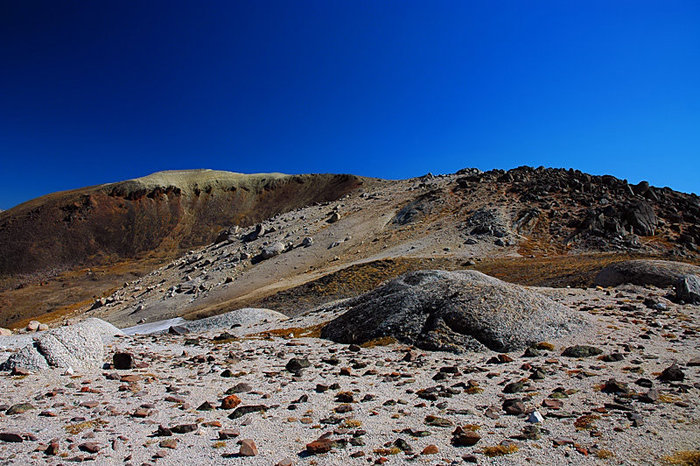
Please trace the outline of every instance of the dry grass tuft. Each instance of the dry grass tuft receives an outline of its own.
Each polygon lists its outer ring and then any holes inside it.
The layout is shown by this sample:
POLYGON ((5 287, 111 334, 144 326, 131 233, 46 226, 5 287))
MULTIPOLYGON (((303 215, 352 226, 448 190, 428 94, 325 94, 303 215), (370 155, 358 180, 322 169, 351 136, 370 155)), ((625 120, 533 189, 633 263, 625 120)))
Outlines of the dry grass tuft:
POLYGON ((78 434, 84 430, 89 429, 93 429, 96 427, 103 426, 108 424, 108 422, 100 418, 96 419, 82 422, 75 424, 69 424, 64 427, 67 433, 74 435, 78 434))
POLYGON ((577 430, 589 430, 593 428, 596 420, 600 419, 600 415, 584 415, 575 420, 574 425, 577 430))
POLYGON ((398 341, 396 338, 389 336, 384 336, 386 337, 377 338, 366 342, 360 345, 361 347, 365 348, 369 348, 379 346, 387 346, 398 343, 398 341))
POLYGON ((484 447, 481 452, 486 456, 491 457, 502 456, 510 454, 517 452, 519 448, 513 444, 507 445, 500 445, 489 447, 484 447))
POLYGON ((663 461, 668 464, 687 466, 700 466, 700 450, 693 450, 691 451, 679 451, 671 455, 664 457, 663 461))
POLYGON ((258 333, 252 336, 289 338, 320 338, 321 331, 325 323, 319 324, 307 327, 294 327, 278 329, 275 329, 258 333))

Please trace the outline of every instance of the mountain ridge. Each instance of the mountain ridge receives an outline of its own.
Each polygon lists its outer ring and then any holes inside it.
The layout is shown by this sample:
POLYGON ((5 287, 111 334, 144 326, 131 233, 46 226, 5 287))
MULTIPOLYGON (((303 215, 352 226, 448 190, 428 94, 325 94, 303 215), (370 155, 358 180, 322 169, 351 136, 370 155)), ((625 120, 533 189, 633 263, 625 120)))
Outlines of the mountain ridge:
MULTIPOLYGON (((377 280, 346 273, 332 275, 350 267, 366 270, 365 264, 387 265, 391 272, 371 275, 386 279, 425 265, 426 261, 445 260, 449 270, 482 260, 501 264, 500 277, 512 276, 527 284, 552 283, 575 286, 590 283, 592 270, 610 260, 604 256, 584 261, 586 273, 569 264, 578 255, 614 254, 618 257, 651 257, 697 262, 700 239, 700 200, 696 195, 650 186, 644 182, 633 185, 614 177, 591 175, 575 170, 520 167, 509 171, 466 169, 447 175, 429 175, 403 180, 383 180, 344 175, 243 174, 205 170, 159 172, 140 178, 46 196, 20 209, 0 214, 0 237, 25 241, 3 241, 5 279, 0 281, 0 318, 5 325, 48 314, 57 318, 69 311, 84 312, 96 298, 111 296, 125 281, 146 289, 159 284, 141 278, 157 272, 176 289, 191 290, 186 300, 145 302, 139 313, 117 293, 114 304, 104 308, 122 323, 180 315, 197 316, 226 312, 236 305, 275 302, 279 310, 301 310, 296 299, 309 281, 319 290, 335 284, 323 278, 335 276, 366 285, 345 287, 339 298, 352 296, 352 290, 364 291, 377 280), (541 279, 507 271, 520 269, 534 258, 552 258, 542 262, 541 279), (50 258, 32 271, 17 267, 12 258, 32 258, 27 252, 50 258), (69 261, 59 262, 69 247, 78 248, 69 261), (8 229, 8 218, 26 228, 8 229), (32 242, 40 231, 42 241, 32 242), (16 232, 27 234, 29 241, 16 232)), ((313 302, 322 302, 323 291, 313 302)))

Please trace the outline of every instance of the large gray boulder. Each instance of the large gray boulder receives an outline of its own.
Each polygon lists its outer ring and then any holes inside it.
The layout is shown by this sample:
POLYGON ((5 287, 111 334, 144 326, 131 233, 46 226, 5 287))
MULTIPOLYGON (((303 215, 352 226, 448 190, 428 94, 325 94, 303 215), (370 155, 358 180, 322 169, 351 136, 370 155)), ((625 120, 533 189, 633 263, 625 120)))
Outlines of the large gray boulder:
POLYGON ((676 299, 682 302, 696 304, 700 304, 700 277, 697 275, 687 275, 678 280, 676 287, 676 299))
POLYGON ((10 370, 16 367, 20 367, 33 371, 47 370, 51 368, 68 369, 81 372, 87 372, 100 369, 103 363, 104 355, 103 340, 107 340, 116 335, 121 334, 120 330, 108 323, 99 319, 91 318, 77 324, 61 327, 41 333, 33 338, 33 340, 11 355, 5 362, 0 365, 0 370, 10 370))
POLYGON ((276 256, 281 254, 285 251, 285 247, 284 243, 280 242, 274 242, 271 244, 266 246, 262 249, 261 256, 262 259, 268 259, 276 256))
POLYGON ((594 282, 597 285, 606 287, 624 284, 631 284, 643 286, 651 285, 662 288, 676 285, 678 281, 686 275, 700 275, 700 267, 686 263, 658 260, 631 260, 612 264, 606 267, 595 277, 594 282))
POLYGON ((328 307, 337 312, 347 311, 322 328, 321 337, 339 342, 360 344, 376 339, 387 337, 428 350, 441 350, 454 352, 491 350, 500 351, 511 351, 523 348, 536 342, 565 335, 583 326, 585 321, 568 308, 534 291, 520 286, 509 284, 475 271, 449 271, 430 270, 409 273, 387 283, 365 295, 328 307))

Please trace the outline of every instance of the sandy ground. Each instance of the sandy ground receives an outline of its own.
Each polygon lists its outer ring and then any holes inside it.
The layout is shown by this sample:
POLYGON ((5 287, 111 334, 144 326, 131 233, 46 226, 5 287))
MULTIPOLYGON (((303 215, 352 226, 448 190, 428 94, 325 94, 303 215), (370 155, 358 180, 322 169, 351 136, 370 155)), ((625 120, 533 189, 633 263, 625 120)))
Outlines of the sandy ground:
POLYGON ((116 350, 132 352, 139 367, 129 370, 106 369, 97 373, 64 375, 59 372, 0 377, 0 433, 16 432, 25 439, 20 443, 0 441, 0 458, 3 464, 59 464, 83 460, 98 464, 275 464, 288 457, 295 464, 339 465, 352 464, 462 464, 467 460, 483 464, 658 464, 668 456, 700 446, 700 409, 697 404, 700 378, 699 306, 679 306, 663 298, 667 291, 652 288, 624 287, 616 290, 540 289, 543 293, 592 318, 593 324, 587 331, 551 342, 555 348, 532 358, 510 352, 511 361, 499 364, 488 362, 496 353, 432 353, 398 344, 357 349, 316 338, 299 337, 301 331, 333 317, 319 311, 282 322, 184 335, 138 335, 118 338, 107 347, 108 363, 116 350), (240 383, 238 407, 261 405, 266 409, 230 419, 234 409, 219 409, 227 391, 240 383), (572 358, 560 355, 564 348, 574 344, 594 345, 604 351, 600 357, 572 358), (474 446, 456 446, 451 442, 457 425, 476 430, 481 438, 474 446), (521 438, 528 414, 532 409, 543 415, 538 440, 521 438), (314 454, 306 446, 326 433, 333 442, 331 452, 314 454), (663 382, 656 377, 675 362, 684 374, 683 381, 663 382), (522 398, 526 414, 506 415, 503 399, 522 398), (192 432, 163 436, 155 435, 160 426, 169 428, 192 423, 192 432), (308 359, 311 365, 295 375, 284 367, 294 357, 308 359), (257 456, 239 456, 240 439, 252 439, 257 446, 257 456), (608 393, 601 390, 610 379, 627 384, 628 393, 608 393), (23 414, 7 414, 7 408, 27 401, 34 407, 23 414), (639 397, 649 391, 647 379, 658 392, 655 402, 645 402, 639 397), (518 393, 503 393, 507 384, 523 381, 524 385, 518 393), (59 444, 56 456, 44 453, 53 439, 59 444), (599 358, 620 352, 622 359, 611 363, 599 358), (500 445, 503 455, 490 457, 488 448, 500 445), (434 395, 419 390, 442 386, 434 395), (212 403, 213 410, 198 410, 204 402, 212 403), (643 303, 645 298, 658 305, 654 310, 643 303), (426 424, 426 416, 436 416, 441 419, 426 424), (438 453, 423 452, 431 444, 438 453))

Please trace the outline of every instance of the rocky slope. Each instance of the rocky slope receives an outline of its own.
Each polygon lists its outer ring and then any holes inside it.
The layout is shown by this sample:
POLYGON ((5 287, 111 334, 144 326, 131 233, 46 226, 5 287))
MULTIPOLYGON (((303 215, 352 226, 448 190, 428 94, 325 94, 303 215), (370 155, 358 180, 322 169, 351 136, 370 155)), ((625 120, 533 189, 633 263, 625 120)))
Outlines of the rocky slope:
POLYGON ((234 225, 247 226, 277 214, 311 204, 333 200, 356 189, 367 181, 351 175, 300 175, 264 174, 250 175, 208 170, 159 172, 143 178, 48 195, 22 204, 0 214, 0 243, 4 246, 0 259, 0 325, 53 311, 64 306, 83 301, 114 287, 137 274, 146 272, 187 250, 213 241, 222 228, 234 225))
MULTIPOLYGON (((507 172, 467 170, 451 175, 394 181, 368 180, 329 201, 282 210, 246 227, 234 222, 204 244, 67 313, 44 315, 18 335, 1 329, 0 459, 3 464, 34 464, 94 461, 98 464, 309 464, 553 464, 696 464, 700 461, 699 350, 698 197, 574 171, 522 168, 507 172), (84 318, 99 317, 125 330, 123 334, 101 320, 84 318)), ((55 290, 48 282, 0 294, 0 299, 27 297, 38 290, 55 290)), ((75 286, 79 274, 61 276, 60 285, 75 286)))
POLYGON ((71 267, 77 265, 96 265, 105 260, 115 261, 124 258, 133 258, 148 252, 170 257, 184 250, 211 242, 223 227, 235 224, 242 226, 253 224, 281 212, 318 202, 333 200, 358 187, 362 182, 358 177, 339 175, 304 175, 292 176, 277 174, 248 175, 209 170, 163 172, 137 179, 49 195, 28 202, 2 213, 0 217, 0 242, 3 246, 3 254, 0 258, 0 276, 71 267))
MULTIPOLYGON (((569 258, 579 254, 606 253, 698 261, 700 198, 643 183, 634 186, 610 176, 594 176, 572 170, 521 167, 510 171, 465 169, 455 174, 392 181, 370 180, 347 176, 247 176, 209 172, 187 173, 188 187, 166 188, 183 185, 176 173, 71 193, 72 204, 59 206, 51 198, 33 201, 0 215, 0 234, 25 240, 10 244, 5 268, 40 257, 40 261, 62 263, 62 257, 82 257, 103 238, 98 260, 126 256, 154 247, 151 257, 76 270, 42 282, 28 280, 17 289, 0 291, 0 326, 52 311, 54 320, 72 309, 85 310, 93 295, 106 297, 100 315, 122 325, 183 315, 211 315, 246 305, 260 306, 262 301, 303 286, 333 288, 325 278, 359 265, 406 259, 412 261, 438 260, 451 262, 440 267, 459 268, 486 258, 514 258, 526 263, 532 256, 569 258), (156 254, 177 254, 184 246, 213 241, 158 269, 164 259, 156 254), (44 248, 46 238, 32 241, 33 234, 48 236, 51 230, 62 232, 44 248), (47 224, 21 223, 20 218, 53 219, 47 224), (82 250, 78 253, 64 251, 64 243, 82 250), (125 206, 119 215, 112 215, 115 203, 125 206), (105 292, 125 282, 129 284, 113 294, 105 292), (100 234, 85 228, 88 224, 99 227, 100 234), (57 215, 41 215, 49 210, 57 215)), ((303 310, 294 298, 280 301, 276 310, 287 313, 303 310)), ((346 283, 363 283, 366 277, 346 275, 346 283)), ((387 273, 385 279, 415 268, 387 273)), ((566 284, 566 276, 550 277, 566 284)))
MULTIPOLYGON (((525 268, 535 255, 569 259, 584 253, 674 257, 698 262, 695 240, 683 236, 695 231, 696 196, 649 188, 657 200, 649 200, 621 181, 562 170, 538 170, 523 168, 483 173, 471 170, 451 175, 369 184, 333 203, 305 207, 272 217, 245 230, 234 226, 213 243, 132 282, 108 297, 94 314, 123 326, 179 316, 202 317, 245 306, 269 307, 289 315, 329 299, 354 296, 379 284, 362 273, 369 264, 386 270, 384 280, 418 268, 436 268, 428 264, 437 260, 442 268, 479 267, 500 257, 520 261, 525 268), (618 206, 659 205, 658 213, 645 224, 650 230, 640 230, 626 217, 593 215, 601 205, 609 205, 612 197, 618 206), (684 212, 680 222, 673 223, 668 204, 684 212), (591 215, 620 229, 608 229, 591 224, 591 215), (336 288, 345 288, 347 292, 333 293, 336 288), (397 263, 409 264, 402 270, 397 263), (347 284, 357 284, 354 290, 347 284)), ((566 281, 571 269, 560 275, 559 284, 582 285, 566 281)), ((529 269, 531 278, 545 271, 529 269)), ((595 273, 585 283, 591 284, 595 273)))

